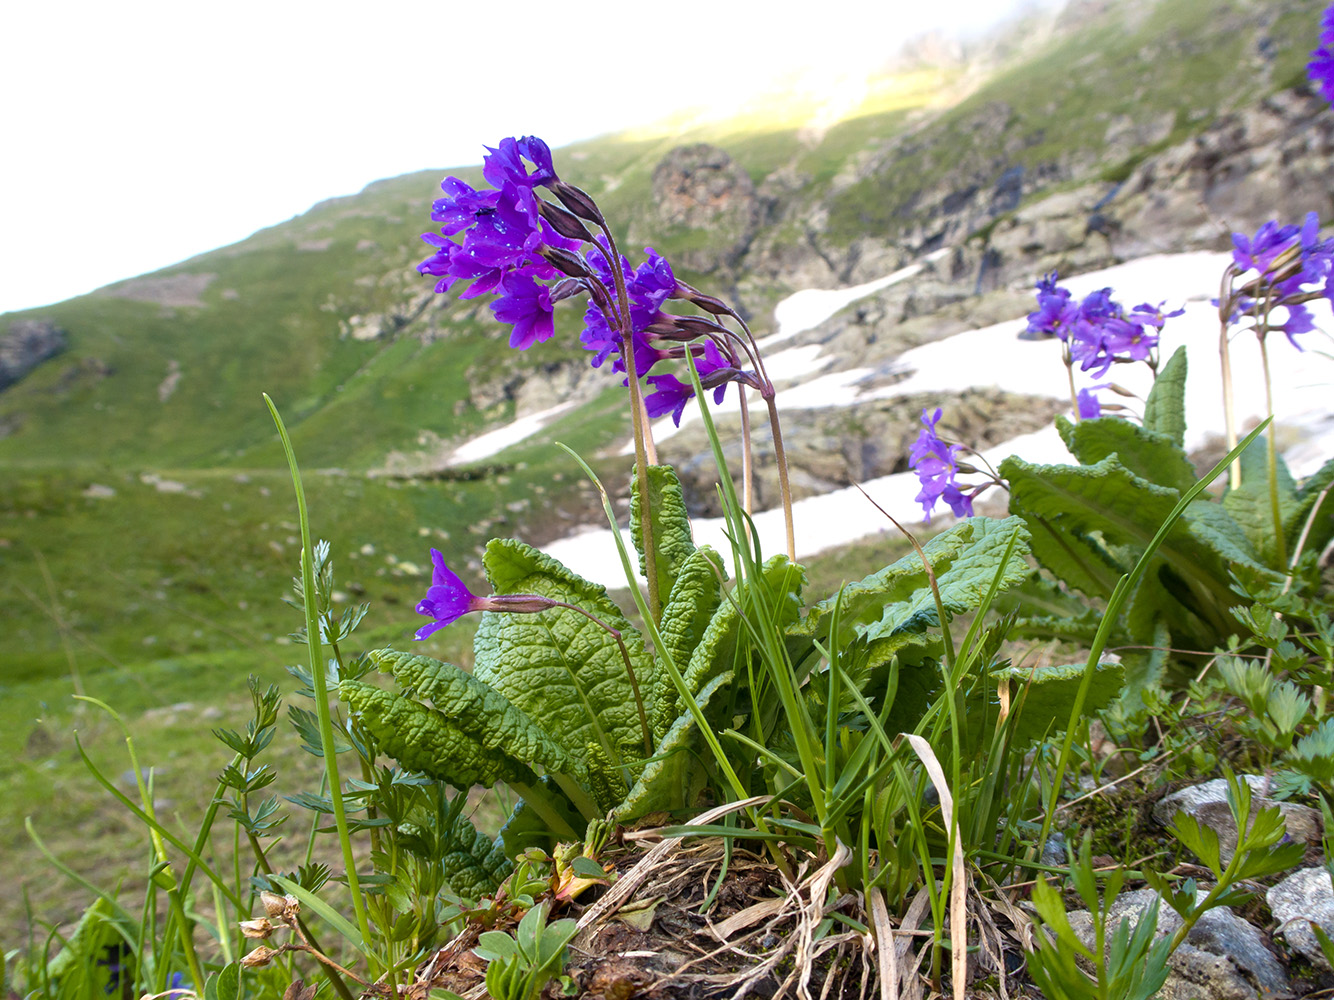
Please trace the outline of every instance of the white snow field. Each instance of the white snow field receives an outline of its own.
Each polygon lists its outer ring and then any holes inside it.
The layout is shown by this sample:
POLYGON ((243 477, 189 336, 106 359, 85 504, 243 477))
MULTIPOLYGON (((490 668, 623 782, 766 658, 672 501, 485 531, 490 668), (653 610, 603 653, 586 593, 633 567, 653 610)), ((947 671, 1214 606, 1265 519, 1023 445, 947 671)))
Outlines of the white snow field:
MULTIPOLYGON (((969 387, 993 387, 1012 393, 1068 398, 1068 386, 1056 339, 1020 340, 1026 319, 1016 319, 952 336, 902 353, 884 373, 869 369, 837 370, 838 358, 822 354, 819 346, 798 346, 777 352, 766 361, 774 381, 785 381, 777 395, 779 409, 836 406, 912 393, 957 392, 969 387), (907 371, 907 377, 890 385, 862 390, 874 375, 907 371)), ((1188 450, 1223 434, 1218 316, 1211 302, 1230 256, 1224 253, 1194 252, 1153 256, 1061 281, 1077 298, 1108 285, 1123 306, 1165 301, 1168 311, 1184 306, 1185 313, 1166 322, 1159 350, 1163 363, 1180 344, 1187 348, 1189 365, 1186 400, 1188 450)), ((1334 354, 1327 331, 1334 330, 1329 305, 1323 300, 1311 304, 1320 330, 1298 336, 1305 351, 1297 351, 1283 335, 1271 335, 1268 344, 1276 420, 1287 442, 1284 454, 1296 477, 1308 475, 1334 453, 1334 354)), ((798 559, 893 528, 856 488, 849 488, 796 502, 794 512, 798 559)), ((853 300, 917 273, 917 264, 873 283, 819 294, 798 291, 775 309, 783 325, 767 342, 778 343, 816 325, 853 300)), ((589 529, 548 545, 545 550, 580 575, 613 588, 627 583, 610 529, 589 529)), ((1231 342, 1238 426, 1251 427, 1267 411, 1257 339, 1245 332, 1231 342)), ((903 523, 922 521, 918 479, 912 472, 878 478, 862 485, 875 501, 903 523)), ((1053 425, 1006 442, 982 453, 993 466, 1012 454, 1037 463, 1072 462, 1053 425)), ((784 550, 784 529, 781 509, 754 515, 765 555, 784 550)), ((1145 365, 1116 365, 1100 382, 1113 381, 1143 397, 1152 383, 1145 365)), ((695 542, 726 549, 720 518, 694 521, 695 542)), ((669 419, 654 425, 660 439, 675 429, 669 419)), ((1134 406, 1139 402, 1103 392, 1101 398, 1134 406)), ((1076 371, 1077 389, 1096 381, 1076 371)), ((692 405, 686 417, 699 418, 692 405)))

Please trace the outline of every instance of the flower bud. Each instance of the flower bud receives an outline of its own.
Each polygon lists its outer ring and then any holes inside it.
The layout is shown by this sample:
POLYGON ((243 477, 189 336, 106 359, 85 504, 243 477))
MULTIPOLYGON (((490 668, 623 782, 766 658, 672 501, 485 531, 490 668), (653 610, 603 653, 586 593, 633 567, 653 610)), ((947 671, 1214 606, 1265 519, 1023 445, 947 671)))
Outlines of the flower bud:
POLYGON ((535 613, 562 606, 558 601, 538 595, 528 594, 517 594, 515 595, 493 595, 477 598, 477 610, 486 610, 507 613, 517 613, 522 614, 535 613))
POLYGON ((586 289, 585 283, 574 278, 564 278, 551 286, 549 292, 550 298, 553 303, 582 294, 586 289))
POLYGON ((715 297, 704 294, 688 284, 677 279, 678 289, 682 296, 694 305, 706 312, 716 315, 731 315, 732 311, 723 301, 715 297))
POLYGON ((561 236, 586 242, 593 242, 593 236, 574 214, 558 206, 543 200, 539 200, 539 213, 552 227, 561 236))
POLYGON ((252 920, 240 921, 240 927, 245 937, 255 939, 267 939, 272 933, 275 928, 267 917, 252 920))
POLYGON ((256 968, 268 965, 281 952, 264 945, 260 945, 243 957, 240 961, 241 966, 247 968, 256 968))
POLYGON ((590 196, 580 189, 563 181, 557 180, 548 186, 565 207, 577 217, 601 226, 605 223, 604 217, 590 196))
POLYGON ((564 274, 577 278, 589 277, 591 273, 577 254, 562 248, 547 246, 543 246, 538 251, 545 260, 564 274))
POLYGON ((671 316, 670 318, 676 327, 686 333, 696 336, 700 336, 718 332, 727 333, 726 328, 710 320, 697 317, 679 316, 671 316))

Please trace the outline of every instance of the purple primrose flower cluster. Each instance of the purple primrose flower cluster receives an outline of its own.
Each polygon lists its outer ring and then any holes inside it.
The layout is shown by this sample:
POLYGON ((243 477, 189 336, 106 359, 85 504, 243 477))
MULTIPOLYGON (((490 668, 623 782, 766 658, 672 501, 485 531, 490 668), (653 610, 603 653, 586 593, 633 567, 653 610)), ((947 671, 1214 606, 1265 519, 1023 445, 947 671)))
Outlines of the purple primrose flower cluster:
POLYGON ((419 272, 437 277, 436 292, 445 292, 457 282, 469 282, 459 297, 466 299, 494 293, 491 309, 497 319, 511 327, 510 346, 522 351, 555 335, 554 308, 563 299, 587 295, 581 344, 593 354, 591 365, 599 368, 610 358, 613 372, 626 373, 627 327, 634 373, 654 388, 643 401, 651 418, 671 414, 677 424, 694 393, 690 383, 668 373, 649 374, 663 361, 683 359, 690 350, 702 382, 720 403, 730 381, 765 389, 744 349, 727 329, 705 317, 669 315, 662 310, 667 300, 684 300, 711 315, 729 313, 723 304, 678 280, 667 260, 648 247, 638 268, 614 250, 601 213, 588 195, 557 177, 548 146, 540 138, 505 138, 483 158, 483 176, 490 186, 479 191, 456 177, 445 178, 431 216, 442 228, 422 236, 436 251, 418 266, 419 272), (540 198, 537 188, 549 190, 561 204, 540 198), (584 223, 602 231, 595 237, 584 223))

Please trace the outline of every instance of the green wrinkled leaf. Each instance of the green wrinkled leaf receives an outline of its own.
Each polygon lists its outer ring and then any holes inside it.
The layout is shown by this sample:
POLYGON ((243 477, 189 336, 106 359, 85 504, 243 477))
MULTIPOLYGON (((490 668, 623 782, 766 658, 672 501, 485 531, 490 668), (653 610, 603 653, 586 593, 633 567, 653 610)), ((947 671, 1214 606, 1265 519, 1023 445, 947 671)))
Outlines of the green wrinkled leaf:
POLYGON ((382 750, 405 768, 420 772, 464 791, 475 784, 492 785, 501 780, 534 783, 538 778, 527 765, 498 749, 489 749, 458 727, 452 719, 441 712, 393 692, 383 690, 363 682, 347 680, 338 685, 340 697, 349 704, 378 742, 382 750))
MULTIPOLYGON (((663 610, 659 630, 679 672, 684 676, 694 650, 699 644, 722 599, 720 572, 722 568, 720 556, 708 546, 695 550, 682 565, 663 610)), ((676 719, 677 692, 667 671, 660 669, 652 689, 646 691, 655 738, 661 739, 676 719)))
MULTIPOLYGON (((1011 509, 1032 523, 1034 519, 1047 522, 1050 538, 1058 538, 1067 549, 1078 545, 1096 531, 1105 543, 1142 549, 1148 545, 1179 499, 1178 490, 1158 486, 1133 474, 1113 455, 1091 466, 1035 466, 1012 456, 1001 463, 1000 472, 1011 484, 1011 509)), ((1233 562, 1264 570, 1242 532, 1218 503, 1200 500, 1188 506, 1157 551, 1170 571, 1183 583, 1178 597, 1225 633, 1231 629, 1226 610, 1235 600, 1228 583, 1233 562)), ((1046 544, 1036 544, 1039 532, 1035 530, 1034 555, 1053 572, 1062 576, 1070 567, 1058 557, 1056 566, 1044 562, 1052 553, 1046 544)), ((1078 581, 1066 576, 1067 582, 1082 587, 1078 581)))
MULTIPOLYGON (((1087 664, 1080 663, 1032 668, 1026 667, 1007 667, 995 670, 991 675, 996 682, 1007 681, 1011 684, 1015 718, 1011 724, 1013 739, 1018 743, 1033 741, 1065 729, 1087 664)), ((1121 693, 1124 677, 1124 666, 1119 663, 1098 663, 1083 711, 1092 714, 1107 706, 1121 693)))
MULTIPOLYGON (((923 548, 937 578, 946 612, 957 614, 976 609, 989 588, 1011 537, 1018 532, 1019 538, 1001 580, 1001 590, 1022 582, 1030 571, 1025 559, 1027 534, 1019 518, 994 519, 979 517, 968 519, 931 540, 923 548)), ((924 566, 915 552, 842 589, 841 631, 849 636, 864 628, 872 639, 905 630, 915 631, 935 623, 935 608, 924 566)), ((825 639, 836 598, 830 598, 815 605, 801 621, 787 630, 789 636, 825 639)))
POLYGON ((449 832, 448 841, 440 859, 446 879, 456 894, 473 901, 492 895, 513 869, 503 840, 499 837, 493 842, 477 831, 468 818, 460 812, 455 818, 449 832))
POLYGON ((450 718, 450 724, 474 739, 486 750, 497 750, 529 765, 539 765, 548 771, 582 776, 582 766, 567 754, 560 744, 525 713, 480 679, 456 666, 422 655, 383 649, 366 654, 379 670, 392 672, 400 687, 414 690, 418 698, 427 699, 450 718))
POLYGON ((1146 400, 1143 421, 1144 429, 1167 436, 1179 447, 1184 447, 1184 436, 1186 428, 1184 400, 1188 365, 1185 346, 1180 346, 1161 369, 1146 400))
POLYGON ((1093 465, 1111 455, 1116 455, 1124 466, 1136 475, 1150 482, 1184 492, 1194 485, 1196 477, 1193 467, 1183 448, 1167 435, 1154 432, 1123 418, 1105 417, 1074 422, 1058 416, 1056 425, 1066 446, 1082 465, 1093 465))
MULTIPOLYGON (((1029 534, 1020 517, 1011 517, 1001 520, 980 517, 967 520, 960 527, 967 529, 968 538, 952 556, 939 564, 932 558, 941 602, 947 615, 966 614, 979 608, 999 574, 998 593, 1023 581, 1030 572, 1026 558, 1029 534), (1009 560, 1001 566, 1008 550, 1009 560)), ((906 598, 886 605, 879 620, 866 629, 868 639, 892 636, 900 632, 917 632, 933 625, 939 625, 936 604, 923 570, 923 585, 906 598)), ((931 558, 930 546, 926 546, 927 556, 931 558)))
MULTIPOLYGON (((497 845, 503 845, 503 854, 507 857, 516 857, 529 847, 537 847, 550 852, 557 840, 550 823, 527 800, 519 800, 501 829, 496 841, 497 845)), ((535 787, 534 791, 545 795, 549 807, 555 809, 571 829, 577 830, 583 827, 586 823, 564 798, 560 789, 551 776, 543 776, 535 787)))
MULTIPOLYGON (((659 594, 665 602, 685 562, 695 550, 690 520, 679 479, 671 465, 648 466, 648 498, 655 553, 655 563, 659 594)), ((636 471, 631 480, 631 511, 630 520, 633 542, 639 554, 640 575, 647 575, 640 514, 640 499, 636 471)))
MULTIPOLYGON (((695 763, 696 744, 699 734, 692 712, 682 713, 658 744, 654 758, 650 760, 625 798, 613 811, 616 822, 623 823, 659 810, 674 810, 691 804, 698 789, 692 786, 692 781, 704 782, 705 774, 695 763)), ((726 689, 732 680, 732 672, 728 670, 713 677, 694 695, 706 718, 711 718, 709 709, 717 692, 726 689)))
MULTIPOLYGON (((633 694, 618 645, 606 630, 573 610, 555 609, 536 614, 484 613, 475 638, 474 676, 498 692, 559 741, 566 752, 581 760, 589 743, 616 747, 642 744, 642 732, 633 694)), ((557 561, 526 544, 513 540, 492 540, 482 560, 497 594, 532 593, 578 606, 621 633, 642 690, 654 690, 657 669, 637 631, 608 597, 605 588, 580 578, 557 561)))

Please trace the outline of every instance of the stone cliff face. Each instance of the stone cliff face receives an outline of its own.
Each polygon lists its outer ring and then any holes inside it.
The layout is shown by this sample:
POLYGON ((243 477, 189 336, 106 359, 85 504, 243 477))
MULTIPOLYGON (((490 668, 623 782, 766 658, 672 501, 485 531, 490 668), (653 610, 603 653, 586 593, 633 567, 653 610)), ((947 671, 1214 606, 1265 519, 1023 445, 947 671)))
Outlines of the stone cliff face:
POLYGON ((51 322, 38 319, 28 319, 13 322, 6 333, 0 337, 0 392, 17 382, 42 362, 64 351, 67 345, 66 332, 51 322))

